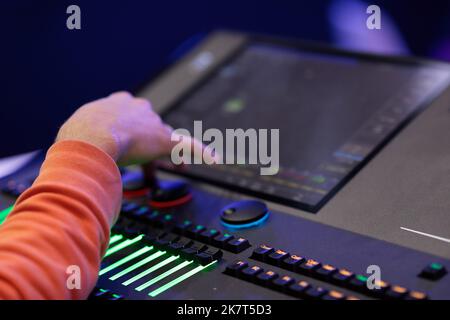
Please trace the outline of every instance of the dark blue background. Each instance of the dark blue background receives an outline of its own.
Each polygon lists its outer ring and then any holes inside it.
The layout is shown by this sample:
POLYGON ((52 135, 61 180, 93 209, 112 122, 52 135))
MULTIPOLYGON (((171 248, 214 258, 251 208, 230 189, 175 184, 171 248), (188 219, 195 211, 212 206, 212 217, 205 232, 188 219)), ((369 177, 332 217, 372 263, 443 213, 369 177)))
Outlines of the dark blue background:
MULTIPOLYGON (((50 144, 62 122, 80 105, 90 100, 106 95, 115 90, 132 89, 165 64, 179 45, 191 37, 218 28, 233 29, 266 33, 332 43, 327 11, 330 1, 321 0, 309 1, 261 1, 242 0, 238 1, 69 1, 11 1, 0 4, 0 71, 1 104, 0 111, 1 127, 0 157, 44 147, 50 144), (80 5, 82 13, 82 30, 70 32, 66 27, 66 7, 71 4, 80 5)), ((436 49, 449 33, 448 15, 450 8, 449 1, 375 1, 394 18, 413 55, 448 57, 445 52, 437 53, 436 49)))

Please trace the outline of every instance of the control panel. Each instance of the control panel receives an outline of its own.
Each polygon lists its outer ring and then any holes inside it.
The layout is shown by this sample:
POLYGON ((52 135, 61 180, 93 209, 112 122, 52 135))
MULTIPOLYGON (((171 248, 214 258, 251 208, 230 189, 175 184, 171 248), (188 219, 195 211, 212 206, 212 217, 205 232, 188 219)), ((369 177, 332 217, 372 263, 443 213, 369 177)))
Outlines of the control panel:
MULTIPOLYGON (((99 281, 90 298, 114 300, 127 299, 322 299, 326 300, 393 299, 421 300, 450 298, 450 288, 447 270, 450 266, 449 260, 293 216, 271 208, 270 204, 257 199, 246 199, 231 192, 207 187, 202 183, 160 172, 158 182, 148 187, 136 172, 123 169, 124 195, 120 217, 111 230, 110 242, 99 271, 99 281), (380 279, 373 278, 367 267, 376 265, 381 269, 380 279)), ((29 187, 37 173, 39 164, 1 182, 2 216, 6 216, 16 198, 29 187)))

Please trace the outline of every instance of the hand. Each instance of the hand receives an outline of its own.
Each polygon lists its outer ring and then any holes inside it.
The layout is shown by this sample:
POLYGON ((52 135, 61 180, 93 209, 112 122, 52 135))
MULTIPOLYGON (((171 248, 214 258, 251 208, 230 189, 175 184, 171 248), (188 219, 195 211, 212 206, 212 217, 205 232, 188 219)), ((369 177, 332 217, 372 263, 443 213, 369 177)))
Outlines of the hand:
MULTIPOLYGON (((153 111, 150 102, 141 98, 136 98, 126 92, 117 92, 108 97, 88 103, 77 110, 60 129, 56 141, 71 140, 80 140, 91 144, 106 152, 116 161, 124 165, 146 163, 162 156, 169 155, 173 147, 179 141, 170 141, 173 129, 162 121, 160 117, 153 111)), ((192 149, 204 149, 204 145, 197 140, 183 138, 184 143, 189 143, 192 149)))

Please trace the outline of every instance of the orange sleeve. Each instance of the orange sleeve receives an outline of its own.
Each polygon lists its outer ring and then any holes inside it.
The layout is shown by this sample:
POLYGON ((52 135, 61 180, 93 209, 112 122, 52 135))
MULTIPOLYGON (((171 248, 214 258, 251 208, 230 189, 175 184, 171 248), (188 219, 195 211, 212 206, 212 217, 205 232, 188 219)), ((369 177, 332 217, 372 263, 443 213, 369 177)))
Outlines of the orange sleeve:
POLYGON ((120 207, 122 191, 120 173, 112 158, 95 146, 79 141, 63 141, 55 144, 49 150, 38 177, 32 187, 23 193, 16 203, 14 209, 0 228, 0 299, 85 299, 96 284, 101 259, 108 245, 110 227, 117 217, 120 207), (70 289, 67 283, 69 278, 68 266, 78 266, 80 271, 80 289, 70 289))

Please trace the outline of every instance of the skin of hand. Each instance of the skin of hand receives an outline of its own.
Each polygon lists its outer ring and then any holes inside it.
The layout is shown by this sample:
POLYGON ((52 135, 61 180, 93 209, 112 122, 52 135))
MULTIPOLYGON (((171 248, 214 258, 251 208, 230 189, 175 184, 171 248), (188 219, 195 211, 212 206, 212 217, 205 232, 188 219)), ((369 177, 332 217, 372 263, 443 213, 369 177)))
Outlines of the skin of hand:
MULTIPOLYGON (((117 162, 122 165, 133 164, 143 164, 169 154, 174 146, 178 141, 172 137, 173 129, 162 121, 159 115, 154 112, 149 100, 133 97, 129 92, 116 92, 107 97, 86 104, 78 109, 64 124, 60 129, 55 142, 67 140, 78 140, 92 144, 108 154, 117 162)), ((192 150, 197 149, 205 150, 205 146, 200 142, 192 138, 183 137, 182 142, 189 144, 192 150)), ((205 152, 206 156, 209 154, 214 158, 211 153, 205 152)))

